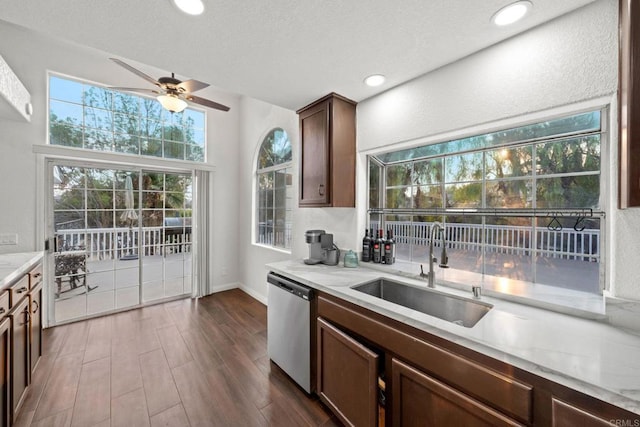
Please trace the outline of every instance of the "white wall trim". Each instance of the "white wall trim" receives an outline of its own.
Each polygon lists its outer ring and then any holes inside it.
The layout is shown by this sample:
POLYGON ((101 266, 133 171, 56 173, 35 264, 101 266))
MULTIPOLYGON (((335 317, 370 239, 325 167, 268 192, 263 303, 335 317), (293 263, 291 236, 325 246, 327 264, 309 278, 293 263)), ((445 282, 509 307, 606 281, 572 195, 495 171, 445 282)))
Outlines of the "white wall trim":
POLYGON ((259 293, 253 289, 249 287, 242 284, 238 284, 239 289, 243 291, 252 297, 266 306, 268 305, 268 299, 266 296, 259 293))
MULTIPOLYGON (((239 283, 235 282, 231 282, 233 283, 222 284, 222 285, 213 286, 210 288, 211 292, 209 295, 215 294, 216 293, 225 291, 239 288, 239 283)), ((207 295, 203 296, 204 297, 207 295)))
POLYGON ((360 151, 361 154, 368 155, 376 154, 450 141, 473 136, 485 134, 512 128, 554 119, 566 115, 580 113, 609 106, 616 107, 612 102, 612 95, 615 99, 615 94, 603 96, 578 102, 550 108, 524 114, 502 118, 497 120, 473 125, 465 128, 438 133, 404 141, 390 141, 388 145, 360 151))
POLYGON ((153 168, 159 168, 171 171, 200 170, 215 172, 216 169, 214 165, 206 163, 185 161, 180 161, 125 154, 97 151, 46 144, 35 144, 31 147, 34 154, 41 154, 50 158, 69 160, 97 161, 120 165, 153 168))

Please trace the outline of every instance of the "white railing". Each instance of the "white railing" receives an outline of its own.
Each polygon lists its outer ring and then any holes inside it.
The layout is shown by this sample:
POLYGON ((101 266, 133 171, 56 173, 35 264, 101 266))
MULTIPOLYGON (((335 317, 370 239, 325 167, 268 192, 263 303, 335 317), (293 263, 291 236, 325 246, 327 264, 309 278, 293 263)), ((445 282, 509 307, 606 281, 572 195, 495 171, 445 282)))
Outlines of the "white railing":
MULTIPOLYGON (((487 252, 506 254, 531 255, 533 241, 531 227, 518 226, 447 223, 445 235, 446 244, 448 249, 455 249, 477 251, 484 245, 487 252)), ((553 230, 543 227, 537 227, 535 248, 537 253, 543 257, 600 262, 600 230, 594 229, 585 229, 581 231, 577 231, 572 228, 566 228, 559 230, 553 230)), ((429 244, 428 232, 432 223, 387 221, 385 227, 392 230, 395 239, 398 244, 409 244, 425 246, 429 244)), ((380 226, 376 223, 372 223, 371 227, 375 229, 380 226)), ((435 246, 440 246, 439 242, 434 242, 435 246)))
POLYGON ((118 228, 76 229, 60 230, 56 232, 58 251, 63 252, 69 250, 86 250, 87 260, 117 259, 133 253, 146 256, 157 255, 179 252, 191 252, 191 228, 144 227, 141 231, 137 228, 125 228, 118 228))
POLYGON ((291 248, 292 233, 291 228, 291 224, 286 224, 284 229, 279 228, 275 229, 271 226, 264 223, 259 223, 258 226, 256 239, 256 243, 283 248, 291 248))

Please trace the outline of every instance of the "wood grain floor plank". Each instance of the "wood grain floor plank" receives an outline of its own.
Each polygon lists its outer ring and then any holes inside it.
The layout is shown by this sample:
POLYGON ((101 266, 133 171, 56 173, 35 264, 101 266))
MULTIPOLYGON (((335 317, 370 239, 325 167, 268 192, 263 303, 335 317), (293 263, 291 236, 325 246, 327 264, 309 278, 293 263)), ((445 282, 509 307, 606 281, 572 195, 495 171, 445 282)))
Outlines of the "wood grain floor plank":
POLYGON ((34 410, 27 411, 21 409, 16 420, 14 422, 13 427, 29 427, 31 424, 35 414, 34 410))
POLYGON ((54 414, 39 421, 31 423, 31 427, 67 427, 71 426, 72 416, 72 409, 68 409, 61 412, 54 414))
POLYGON ((273 402, 273 393, 278 391, 275 388, 252 361, 249 357, 236 347, 230 349, 221 355, 223 361, 230 375, 234 378, 250 401, 251 401, 259 410, 273 402))
POLYGON ((200 329, 188 329, 180 332, 188 349, 201 370, 205 372, 210 369, 214 369, 220 366, 223 362, 211 343, 207 339, 200 329))
POLYGON ((51 373, 55 362, 55 354, 45 354, 47 355, 42 355, 34 372, 32 378, 32 384, 28 389, 23 403, 21 407, 21 411, 29 412, 30 411, 35 411, 44 391, 46 384, 51 373))
POLYGON ((119 353, 111 357, 111 397, 114 398, 143 387, 143 383, 139 358, 137 351, 135 353, 127 352, 119 353))
POLYGON ((111 408, 111 393, 110 388, 111 366, 111 362, 110 358, 104 358, 98 360, 86 363, 82 367, 72 418, 72 426, 92 426, 110 418, 111 408))
POLYGON ((128 427, 132 426, 141 427, 145 427, 150 425, 149 415, 148 413, 145 393, 143 387, 123 395, 111 400, 111 427, 128 427))
POLYGON ((42 355, 56 355, 60 350, 63 344, 66 339, 69 328, 70 325, 63 325, 45 329, 44 328, 42 338, 43 342, 42 349, 42 355))
POLYGON ((55 362, 41 398, 38 404, 34 418, 35 422, 36 421, 73 407, 75 403, 76 394, 82 366, 82 362, 84 355, 84 350, 80 352, 59 356, 55 362))
POLYGON ((176 326, 172 325, 167 327, 161 328, 156 331, 170 368, 174 368, 194 360, 193 357, 176 326))
POLYGON ((182 404, 179 404, 151 417, 150 420, 152 427, 189 427, 190 425, 188 418, 182 404))
POLYGON ((149 414, 152 416, 181 402, 172 374, 165 357, 162 349, 157 349, 140 355, 140 365, 149 414))
POLYGON ((66 337, 58 355, 63 355, 75 353, 80 351, 84 351, 86 347, 89 329, 89 324, 88 320, 83 322, 78 322, 67 325, 68 331, 67 329, 66 337))
POLYGON ((84 363, 89 362, 111 356, 112 323, 112 317, 105 316, 105 317, 96 318, 89 321, 89 328, 86 348, 85 350, 84 363))
POLYGON ((266 425, 266 421, 257 409, 237 398, 231 399, 227 388, 221 383, 210 383, 207 378, 194 362, 190 362, 172 370, 175 379, 182 398, 182 402, 191 426, 210 426, 214 425, 227 426, 261 426, 266 425))

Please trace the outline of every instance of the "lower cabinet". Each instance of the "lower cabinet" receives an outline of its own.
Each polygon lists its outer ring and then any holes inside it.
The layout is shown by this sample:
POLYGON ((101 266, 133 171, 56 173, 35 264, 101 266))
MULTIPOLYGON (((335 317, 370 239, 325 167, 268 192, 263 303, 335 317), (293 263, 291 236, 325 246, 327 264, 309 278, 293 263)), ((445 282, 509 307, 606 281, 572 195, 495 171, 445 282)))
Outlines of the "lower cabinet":
POLYGON ((0 322, 0 382, 1 386, 0 393, 0 426, 8 426, 10 422, 12 412, 11 408, 10 391, 10 371, 11 367, 10 352, 11 322, 10 318, 5 316, 0 322))
POLYGON ((552 427, 572 427, 576 426, 585 427, 602 427, 616 425, 640 425, 637 420, 625 419, 605 419, 558 399, 552 398, 552 427))
POLYGON ((411 427, 446 426, 518 426, 522 425, 461 392, 394 358, 392 362, 392 377, 393 426, 411 427))
POLYGON ((29 293, 29 309, 30 313, 29 318, 29 339, 30 343, 29 347, 30 372, 33 373, 42 353, 42 294, 43 286, 41 282, 36 287, 31 289, 29 293))
POLYGON ((12 419, 15 420, 15 415, 24 395, 30 379, 29 348, 30 324, 29 319, 30 315, 29 310, 29 298, 23 298, 18 304, 13 306, 10 312, 11 324, 11 363, 12 367, 11 372, 11 399, 12 419))
POLYGON ((378 418, 377 394, 378 380, 378 355, 369 349, 321 318, 317 318, 317 325, 317 393, 321 399, 338 417, 346 426, 377 426, 378 418))

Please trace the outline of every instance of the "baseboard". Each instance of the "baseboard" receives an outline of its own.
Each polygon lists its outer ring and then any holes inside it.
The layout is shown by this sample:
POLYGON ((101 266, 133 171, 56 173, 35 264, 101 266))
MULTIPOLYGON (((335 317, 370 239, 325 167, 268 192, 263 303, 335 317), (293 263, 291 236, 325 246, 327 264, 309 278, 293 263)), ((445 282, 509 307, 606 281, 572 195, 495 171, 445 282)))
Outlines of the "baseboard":
POLYGON ((242 284, 238 284, 238 288, 240 289, 252 297, 260 302, 264 305, 267 306, 267 297, 257 292, 253 289, 246 286, 242 284))
POLYGON ((211 294, 215 293, 229 290, 239 288, 240 284, 236 282, 234 283, 229 283, 212 287, 211 289, 210 287, 211 293, 211 294))

